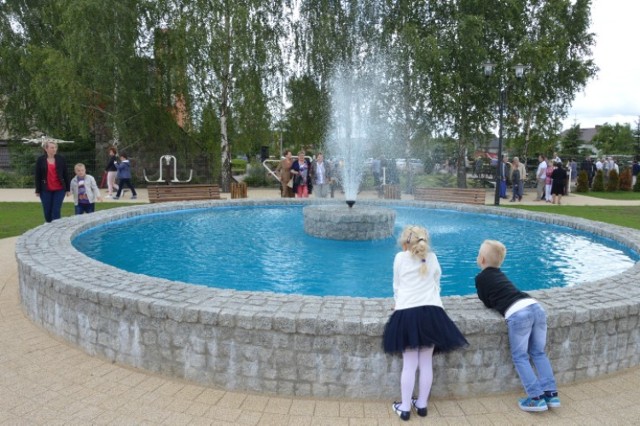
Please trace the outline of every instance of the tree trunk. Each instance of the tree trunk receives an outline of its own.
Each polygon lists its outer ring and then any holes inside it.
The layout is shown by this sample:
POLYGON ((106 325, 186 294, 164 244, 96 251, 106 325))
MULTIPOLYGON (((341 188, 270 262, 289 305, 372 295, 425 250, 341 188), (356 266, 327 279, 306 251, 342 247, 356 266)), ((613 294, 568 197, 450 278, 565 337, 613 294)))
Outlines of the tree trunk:
POLYGON ((466 153, 466 137, 461 135, 458 140, 457 153, 456 167, 457 173, 457 188, 467 188, 466 169, 466 163, 465 159, 466 153))
POLYGON ((232 177, 230 159, 230 150, 228 138, 228 81, 223 82, 220 110, 220 132, 221 140, 220 144, 221 150, 221 174, 220 185, 222 192, 230 192, 230 188, 232 177))

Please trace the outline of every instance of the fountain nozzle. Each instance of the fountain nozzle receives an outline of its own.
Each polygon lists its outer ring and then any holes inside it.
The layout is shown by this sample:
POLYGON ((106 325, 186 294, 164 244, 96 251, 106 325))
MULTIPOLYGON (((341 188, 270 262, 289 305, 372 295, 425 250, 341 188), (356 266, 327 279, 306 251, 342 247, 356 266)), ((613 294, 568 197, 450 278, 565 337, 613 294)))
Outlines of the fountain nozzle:
POLYGON ((347 200, 346 203, 349 207, 350 208, 352 208, 355 203, 355 200, 347 200))

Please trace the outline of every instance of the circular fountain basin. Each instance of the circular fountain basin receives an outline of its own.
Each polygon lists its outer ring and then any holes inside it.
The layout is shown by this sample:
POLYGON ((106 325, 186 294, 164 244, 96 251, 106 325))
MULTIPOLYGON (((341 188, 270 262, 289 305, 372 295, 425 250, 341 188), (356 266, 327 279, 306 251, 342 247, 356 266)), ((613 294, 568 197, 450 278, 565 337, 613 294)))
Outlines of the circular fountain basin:
MULTIPOLYGON (((21 303, 27 316, 43 328, 92 354, 123 364, 230 390, 238 389, 277 394, 337 398, 387 398, 398 391, 402 359, 382 353, 381 336, 393 304, 392 298, 323 297, 211 288, 130 273, 86 257, 74 248, 71 240, 88 229, 117 220, 173 210, 227 206, 300 205, 300 200, 240 200, 157 204, 129 207, 62 219, 29 231, 19 238, 16 245, 21 303)), ((591 378, 640 364, 640 262, 623 273, 576 286, 528 292, 542 303, 548 314, 548 353, 560 384, 591 378)), ((521 385, 512 365, 504 318, 483 306, 475 296, 453 296, 442 299, 446 310, 470 342, 468 349, 435 357, 433 396, 467 396, 521 389, 521 385)), ((569 217, 490 207, 411 202, 407 205, 426 208, 444 208, 514 217, 576 228, 612 239, 640 253, 640 231, 569 217)), ((369 203, 372 207, 389 205, 382 201, 369 203)))
POLYGON ((342 205, 328 204, 326 205, 311 205, 303 208, 304 230, 307 234, 321 238, 339 240, 371 240, 388 238, 393 235, 396 214, 393 209, 383 207, 366 205, 362 206, 356 203, 352 208, 342 205))

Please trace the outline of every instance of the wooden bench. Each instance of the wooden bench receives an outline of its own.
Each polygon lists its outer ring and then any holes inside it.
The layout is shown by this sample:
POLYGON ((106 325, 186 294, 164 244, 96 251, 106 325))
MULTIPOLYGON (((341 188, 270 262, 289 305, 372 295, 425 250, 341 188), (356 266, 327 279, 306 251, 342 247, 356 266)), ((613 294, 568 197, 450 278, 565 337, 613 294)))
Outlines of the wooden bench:
POLYGON ((220 189, 218 185, 206 184, 179 184, 177 185, 160 185, 148 186, 148 195, 150 203, 176 201, 222 199, 220 196, 220 189))
POLYGON ((456 203, 479 204, 484 205, 485 203, 486 190, 483 188, 414 188, 414 200, 421 201, 436 201, 456 203))

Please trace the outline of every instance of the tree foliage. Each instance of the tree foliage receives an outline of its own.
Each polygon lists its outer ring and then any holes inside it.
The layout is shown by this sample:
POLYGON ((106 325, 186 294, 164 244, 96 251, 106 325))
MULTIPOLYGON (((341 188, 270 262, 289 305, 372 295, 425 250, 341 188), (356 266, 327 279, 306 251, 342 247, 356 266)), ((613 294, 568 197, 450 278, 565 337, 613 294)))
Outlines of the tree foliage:
POLYGON ((592 139, 592 142, 599 151, 608 154, 632 154, 635 152, 634 145, 635 141, 634 136, 629 123, 625 124, 616 123, 614 126, 606 122, 604 125, 598 127, 596 133, 592 139))
POLYGON ((291 104, 285 114, 285 131, 284 144, 295 152, 306 147, 313 147, 324 151, 324 143, 328 134, 330 110, 328 92, 320 88, 311 76, 303 76, 298 78, 294 77, 287 84, 287 96, 291 104))
MULTIPOLYGON (((339 69, 350 69, 356 79, 374 78, 366 97, 376 129, 369 135, 374 156, 434 156, 434 140, 450 141, 440 149, 452 151, 458 166, 458 186, 466 186, 465 160, 480 141, 495 130, 501 91, 506 91, 504 118, 505 145, 525 159, 529 150, 546 151, 556 143, 560 123, 575 96, 598 70, 590 57, 595 36, 589 31, 591 0, 396 0, 293 1, 287 0, 119 0, 5 0, 0 2, 0 100, 5 119, 14 132, 27 133, 33 127, 62 138, 90 140, 100 150, 114 140, 149 157, 158 153, 195 151, 214 161, 213 172, 224 190, 230 186, 232 153, 256 154, 262 145, 269 145, 277 126, 282 128, 287 145, 323 147, 329 131, 331 79, 339 69), (515 80, 511 68, 519 62, 531 66, 523 80, 515 80), (489 59, 499 71, 491 77, 483 76, 480 65, 489 59)), ((624 135, 624 152, 634 149, 624 135)), ((573 154, 572 139, 563 145, 573 154)), ((602 146, 609 143, 603 133, 602 146)))
POLYGON ((576 158, 580 156, 580 147, 583 143, 580 138, 581 132, 579 124, 576 124, 565 132, 561 140, 561 149, 560 151, 564 157, 571 158, 576 158))

